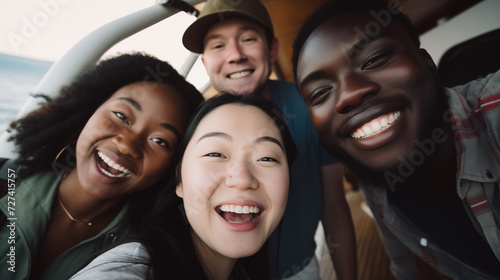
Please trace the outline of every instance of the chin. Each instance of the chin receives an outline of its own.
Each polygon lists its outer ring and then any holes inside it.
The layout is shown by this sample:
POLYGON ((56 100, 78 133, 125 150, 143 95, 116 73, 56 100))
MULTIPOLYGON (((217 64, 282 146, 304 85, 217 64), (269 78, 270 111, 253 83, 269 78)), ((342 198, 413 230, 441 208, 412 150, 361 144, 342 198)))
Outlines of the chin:
POLYGON ((369 165, 358 159, 352 156, 342 149, 329 148, 330 151, 350 170, 354 174, 360 185, 365 186, 377 186, 386 187, 386 181, 384 177, 384 171, 397 169, 397 164, 390 166, 388 166, 392 164, 386 163, 383 165, 387 167, 382 169, 378 167, 374 167, 372 163, 369 165))
POLYGON ((257 92, 257 88, 255 87, 246 87, 238 89, 236 93, 235 94, 239 95, 243 95, 252 94, 257 92))
POLYGON ((247 90, 244 90, 240 91, 232 92, 231 94, 240 96, 249 94, 253 93, 253 91, 247 90))
POLYGON ((241 233, 236 236, 231 237, 227 237, 225 242, 218 244, 221 245, 219 252, 227 257, 232 258, 242 258, 251 256, 258 252, 263 245, 264 245, 265 241, 261 236, 257 236, 252 234, 248 235, 244 233, 242 235, 241 233))
MULTIPOLYGON (((254 244, 249 244, 248 243, 249 247, 244 246, 244 247, 237 248, 236 246, 230 251, 224 253, 225 256, 231 258, 236 259, 248 257, 253 255, 257 253, 263 244, 260 244, 260 246, 256 245, 258 244, 252 243, 254 244)), ((248 242, 251 243, 253 242, 248 242)))

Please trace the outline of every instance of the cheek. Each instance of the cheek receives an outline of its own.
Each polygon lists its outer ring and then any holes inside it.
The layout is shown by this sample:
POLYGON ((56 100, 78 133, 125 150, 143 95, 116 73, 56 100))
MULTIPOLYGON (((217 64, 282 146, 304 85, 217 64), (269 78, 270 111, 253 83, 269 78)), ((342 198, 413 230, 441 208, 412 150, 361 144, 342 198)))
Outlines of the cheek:
POLYGON ((385 78, 388 87, 399 90, 406 93, 409 99, 413 100, 414 105, 411 109, 425 110, 427 108, 431 108, 434 101, 432 97, 435 90, 434 82, 434 78, 424 65, 420 65, 419 62, 411 61, 410 62, 406 61, 391 69, 391 71, 387 72, 385 78), (408 64, 413 65, 411 68, 408 64))
POLYGON ((260 180, 263 182, 271 182, 265 186, 266 192, 268 196, 272 203, 273 208, 277 210, 281 216, 285 209, 287 201, 289 188, 289 176, 287 170, 283 170, 276 176, 277 171, 270 175, 264 180, 260 180))
POLYGON ((384 73, 385 77, 383 78, 375 78, 373 79, 383 80, 387 81, 389 86, 400 88, 412 89, 421 88, 427 84, 421 81, 428 81, 431 77, 427 75, 426 66, 421 63, 417 61, 407 59, 400 62, 401 63, 396 64, 391 67, 384 73))
POLYGON ((92 150, 91 148, 93 144, 98 140, 96 139, 102 139, 103 137, 94 129, 95 125, 93 120, 91 117, 83 129, 78 137, 76 149, 77 159, 80 160, 86 155, 92 150))
MULTIPOLYGON (((156 182, 169 172, 170 168, 173 158, 173 152, 169 152, 168 154, 160 157, 158 156, 152 156, 144 157, 145 163, 144 168, 147 172, 146 180, 152 184, 156 182)), ((154 153, 154 151, 151 152, 154 153)))
POLYGON ((220 180, 219 177, 220 172, 216 168, 212 168, 205 166, 196 164, 188 160, 184 160, 181 170, 183 185, 183 192, 186 210, 197 212, 202 211, 208 206, 209 200, 216 188, 220 180))
MULTIPOLYGON (((259 49, 260 50, 255 50, 252 54, 252 56, 256 58, 258 61, 267 62, 269 58, 268 54, 265 52, 259 49)), ((267 63, 265 63, 263 64, 267 65, 267 63)))
POLYGON ((222 55, 218 54, 210 54, 209 56, 205 56, 204 59, 204 65, 207 71, 208 75, 209 75, 222 65, 223 57, 222 55))
POLYGON ((204 193, 202 188, 199 188, 199 185, 195 186, 196 182, 192 182, 192 180, 183 180, 183 189, 182 191, 185 210, 188 217, 190 221, 196 220, 196 217, 200 217, 201 214, 207 213, 207 209, 209 206, 209 198, 210 194, 204 193))
POLYGON ((116 123, 112 120, 106 117, 102 117, 96 114, 94 114, 89 120, 86 124, 79 136, 78 141, 82 146, 89 147, 94 143, 118 131, 118 127, 116 123))
POLYGON ((327 133, 329 132, 331 128, 331 124, 333 121, 333 108, 329 107, 328 104, 324 104, 324 105, 319 107, 309 108, 310 110, 309 111, 311 119, 313 125, 317 131, 323 133, 327 133), (329 111, 328 108, 332 108, 329 111))

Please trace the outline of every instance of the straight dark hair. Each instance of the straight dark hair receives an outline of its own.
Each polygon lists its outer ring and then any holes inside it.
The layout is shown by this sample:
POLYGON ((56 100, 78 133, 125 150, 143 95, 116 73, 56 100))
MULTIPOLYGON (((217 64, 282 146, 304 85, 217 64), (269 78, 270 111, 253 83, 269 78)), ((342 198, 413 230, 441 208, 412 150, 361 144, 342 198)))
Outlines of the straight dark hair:
POLYGON ((153 270, 154 279, 191 279, 196 280, 208 278, 204 271, 203 264, 197 256, 191 237, 191 228, 186 217, 182 199, 177 196, 175 191, 177 186, 182 180, 180 171, 185 150, 201 120, 210 112, 219 107, 228 104, 243 104, 257 107, 271 117, 275 125, 280 129, 289 168, 295 157, 297 152, 292 138, 286 126, 283 116, 278 108, 269 100, 255 95, 232 95, 226 94, 212 98, 202 103, 191 121, 181 142, 174 163, 177 178, 161 191, 156 200, 152 214, 146 217, 146 221, 139 240, 147 249, 150 255, 150 264, 153 270))

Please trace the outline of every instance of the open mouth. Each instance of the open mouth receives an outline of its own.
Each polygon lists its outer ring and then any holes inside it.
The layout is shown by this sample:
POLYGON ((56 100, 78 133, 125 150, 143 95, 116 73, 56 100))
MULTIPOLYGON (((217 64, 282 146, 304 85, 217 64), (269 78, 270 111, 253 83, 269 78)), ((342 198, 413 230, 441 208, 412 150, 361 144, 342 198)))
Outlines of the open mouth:
POLYGON ((223 218, 227 221, 231 223, 239 224, 250 223, 254 222, 260 215, 262 211, 259 207, 255 206, 246 205, 242 205, 224 204, 216 207, 216 212, 223 218))
POLYGON ((110 177, 115 178, 119 178, 133 175, 133 173, 126 168, 118 164, 105 155, 101 152, 97 152, 98 156, 97 165, 101 172, 110 177))
POLYGON ((230 79, 242 78, 247 76, 253 73, 255 71, 253 70, 243 70, 245 71, 235 72, 237 73, 228 74, 226 77, 230 79))
POLYGON ((363 126, 354 131, 351 135, 352 138, 357 139, 369 137, 375 135, 384 131, 390 127, 398 120, 401 115, 400 110, 395 112, 380 116, 363 125, 363 126))

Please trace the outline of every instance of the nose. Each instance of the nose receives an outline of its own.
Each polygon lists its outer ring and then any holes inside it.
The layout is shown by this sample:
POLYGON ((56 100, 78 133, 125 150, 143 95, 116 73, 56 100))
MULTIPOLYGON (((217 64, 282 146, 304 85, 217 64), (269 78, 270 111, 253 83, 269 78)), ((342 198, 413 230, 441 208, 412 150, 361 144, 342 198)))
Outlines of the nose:
POLYGON ((377 93, 380 89, 379 85, 373 81, 369 80, 361 74, 357 73, 347 73, 349 74, 340 75, 338 76, 337 99, 335 104, 335 108, 337 112, 342 114, 348 112, 352 109, 360 105, 362 101, 368 97, 377 93))
POLYGON ((228 44, 226 49, 227 51, 227 61, 230 63, 239 63, 247 60, 247 57, 244 51, 242 46, 237 42, 236 41, 232 41, 232 42, 228 44))
POLYGON ((258 189, 258 184, 257 180, 254 175, 252 168, 246 164, 242 162, 233 163, 228 166, 227 174, 225 181, 227 187, 234 188, 238 188, 242 190, 251 189, 258 189))
POLYGON ((113 137, 112 141, 115 145, 120 153, 124 155, 130 156, 136 159, 140 158, 141 156, 140 141, 140 136, 131 132, 127 132, 129 133, 122 133, 113 137))

